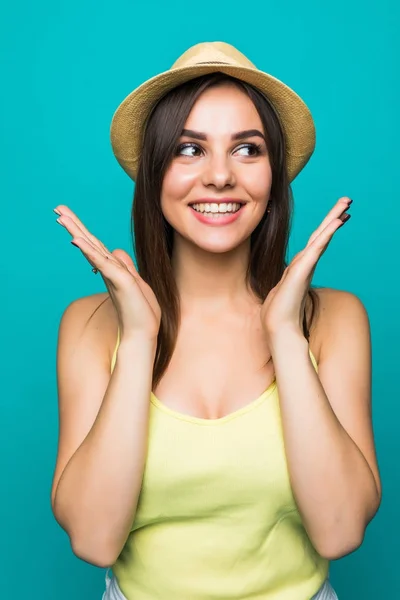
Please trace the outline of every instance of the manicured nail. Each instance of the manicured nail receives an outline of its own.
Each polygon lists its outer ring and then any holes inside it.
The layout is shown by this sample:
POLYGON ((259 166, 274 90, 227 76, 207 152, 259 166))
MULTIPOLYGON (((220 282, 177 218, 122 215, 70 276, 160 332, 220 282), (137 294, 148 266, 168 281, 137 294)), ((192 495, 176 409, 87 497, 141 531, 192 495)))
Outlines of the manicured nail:
POLYGON ((57 222, 64 227, 64 224, 59 220, 61 219, 56 219, 57 222))
POLYGON ((72 240, 70 243, 76 247, 80 248, 79 247, 73 240, 72 240))
POLYGON ((340 218, 342 221, 342 223, 338 226, 340 227, 344 225, 351 217, 351 214, 345 214, 340 217, 340 218))
POLYGON ((61 215, 60 211, 58 209, 54 208, 53 211, 54 212, 59 215, 61 215))

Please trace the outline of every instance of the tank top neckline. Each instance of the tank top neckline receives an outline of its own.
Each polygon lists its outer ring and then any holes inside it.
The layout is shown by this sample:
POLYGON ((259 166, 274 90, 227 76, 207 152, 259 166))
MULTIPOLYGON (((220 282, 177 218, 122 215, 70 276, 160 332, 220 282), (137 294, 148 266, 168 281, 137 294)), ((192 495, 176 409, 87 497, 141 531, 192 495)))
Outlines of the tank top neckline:
MULTIPOLYGON (((175 419, 188 422, 199 425, 206 426, 215 426, 226 423, 247 413, 256 408, 267 400, 277 388, 276 376, 270 385, 255 399, 246 404, 242 407, 222 417, 216 419, 212 419, 197 417, 170 408, 158 399, 151 389, 150 394, 150 402, 155 408, 175 419)), ((117 340, 111 363, 111 372, 114 367, 120 339, 120 333, 118 327, 117 336, 117 340)), ((310 348, 309 353, 313 364, 318 373, 318 364, 310 348)))
POLYGON ((270 385, 255 399, 246 404, 242 407, 233 411, 222 417, 213 419, 198 417, 191 415, 172 409, 159 400, 155 394, 151 391, 151 403, 158 409, 172 417, 184 421, 186 421, 200 425, 213 426, 226 423, 252 410, 261 404, 273 393, 276 388, 276 378, 274 378, 270 385))

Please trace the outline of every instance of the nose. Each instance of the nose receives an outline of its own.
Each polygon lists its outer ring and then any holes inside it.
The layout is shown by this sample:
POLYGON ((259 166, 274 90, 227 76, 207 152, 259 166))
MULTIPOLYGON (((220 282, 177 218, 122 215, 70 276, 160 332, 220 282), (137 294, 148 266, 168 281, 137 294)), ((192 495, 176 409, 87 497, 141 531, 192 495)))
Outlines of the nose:
POLYGON ((225 155, 213 155, 211 158, 210 156, 204 165, 204 169, 202 175, 202 183, 207 187, 213 186, 217 189, 223 189, 226 187, 234 187, 236 180, 235 175, 231 164, 228 157, 225 155))

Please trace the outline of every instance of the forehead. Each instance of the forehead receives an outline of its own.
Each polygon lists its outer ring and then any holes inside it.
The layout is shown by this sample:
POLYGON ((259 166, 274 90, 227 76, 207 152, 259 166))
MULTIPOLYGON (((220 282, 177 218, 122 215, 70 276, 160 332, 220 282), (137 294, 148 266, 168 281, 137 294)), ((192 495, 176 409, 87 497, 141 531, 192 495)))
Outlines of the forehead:
POLYGON ((262 130, 262 123, 259 115, 252 101, 245 92, 233 84, 225 84, 212 87, 204 91, 195 102, 185 123, 185 128, 208 133, 208 134, 229 133, 242 130, 256 128, 262 130))

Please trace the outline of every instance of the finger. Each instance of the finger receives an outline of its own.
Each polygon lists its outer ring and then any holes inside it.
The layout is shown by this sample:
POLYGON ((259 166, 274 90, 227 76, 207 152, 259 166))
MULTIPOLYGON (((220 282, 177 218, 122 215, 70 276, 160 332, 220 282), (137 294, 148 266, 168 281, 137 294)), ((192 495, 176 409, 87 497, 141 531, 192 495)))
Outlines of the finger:
MULTIPOLYGON (((318 255, 318 258, 324 253, 332 239, 335 233, 346 221, 342 221, 340 218, 336 218, 328 223, 324 229, 315 237, 313 241, 306 246, 304 253, 304 255, 308 254, 310 250, 318 255)), ((347 220, 352 216, 349 214, 347 220)))
POLYGON ((108 277, 110 273, 110 268, 117 266, 117 267, 121 268, 117 261, 116 261, 104 254, 88 240, 86 238, 77 236, 79 237, 74 237, 71 243, 80 249, 83 254, 90 264, 99 271, 106 277, 108 277))
POLYGON ((121 261, 132 274, 136 277, 138 276, 138 273, 132 259, 124 250, 120 249, 115 249, 111 254, 117 258, 117 260, 121 261))
POLYGON ((114 256, 128 271, 134 278, 141 288, 145 283, 141 278, 137 271, 135 266, 130 256, 124 251, 120 249, 117 249, 112 252, 112 256, 114 256))
POLYGON ((97 247, 100 252, 101 247, 93 243, 84 233, 73 220, 65 215, 61 216, 56 221, 65 228, 70 234, 73 238, 78 237, 86 240, 93 248, 97 247))
POLYGON ((131 257, 124 251, 120 249, 117 249, 112 252, 112 256, 115 256, 117 260, 121 261, 129 272, 133 277, 144 295, 146 299, 154 310, 154 304, 151 299, 153 291, 147 282, 145 282, 139 274, 135 266, 131 257))
POLYGON ((295 277, 299 277, 302 281, 306 279, 311 280, 319 260, 326 250, 334 234, 341 225, 344 223, 338 219, 333 219, 325 228, 310 244, 293 259, 289 266, 295 277), (298 263, 295 269, 293 268, 296 263, 298 263))
POLYGON ((80 235, 86 236, 93 244, 98 245, 106 252, 109 252, 105 245, 88 230, 82 222, 72 210, 68 207, 64 205, 58 205, 53 211, 60 215, 59 219, 56 220, 62 224, 72 221, 80 231, 81 233, 80 235))
POLYGON ((347 211, 352 201, 349 197, 342 197, 329 212, 320 225, 312 234, 310 237, 306 247, 313 243, 315 239, 326 227, 332 220, 337 219, 347 211))
POLYGON ((74 219, 66 215, 61 215, 57 220, 58 223, 66 228, 69 233, 74 237, 81 237, 89 242, 94 247, 98 248, 98 250, 104 254, 110 254, 106 247, 94 236, 91 234, 87 235, 75 221, 74 219))

